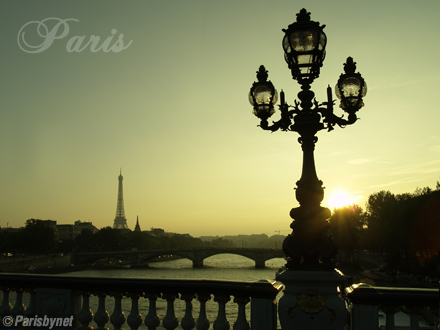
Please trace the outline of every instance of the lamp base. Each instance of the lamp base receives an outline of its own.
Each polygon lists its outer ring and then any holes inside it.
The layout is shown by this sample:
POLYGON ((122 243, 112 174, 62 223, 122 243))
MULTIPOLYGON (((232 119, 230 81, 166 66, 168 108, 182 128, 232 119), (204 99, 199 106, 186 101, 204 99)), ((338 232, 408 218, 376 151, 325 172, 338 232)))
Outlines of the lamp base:
POLYGON ((332 259, 337 255, 338 249, 336 241, 332 235, 328 232, 329 224, 326 219, 330 217, 330 209, 315 205, 301 205, 300 207, 292 209, 290 215, 295 220, 291 223, 292 233, 286 237, 283 243, 283 249, 288 261, 285 267, 290 270, 303 270, 326 271, 333 270, 335 266, 332 259))
POLYGON ((282 329, 312 330, 339 329, 343 330, 346 322, 347 312, 344 300, 339 296, 342 291, 347 280, 345 276, 336 269, 329 271, 295 271, 287 270, 277 274, 276 280, 281 282, 285 285, 284 294, 280 300, 278 310, 280 323, 282 329))

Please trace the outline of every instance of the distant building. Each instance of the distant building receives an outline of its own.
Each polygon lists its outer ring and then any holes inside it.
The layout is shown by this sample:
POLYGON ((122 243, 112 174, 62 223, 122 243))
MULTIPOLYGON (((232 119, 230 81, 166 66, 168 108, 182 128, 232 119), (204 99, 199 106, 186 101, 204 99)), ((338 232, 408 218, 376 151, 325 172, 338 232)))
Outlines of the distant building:
MULTIPOLYGON (((74 239, 78 235, 85 229, 88 229, 92 231, 92 233, 95 233, 99 230, 90 222, 83 222, 78 220, 73 224, 57 224, 57 221, 53 220, 43 220, 31 218, 25 222, 31 221, 37 221, 54 230, 56 240, 74 239)), ((0 230, 6 232, 15 232, 23 229, 25 227, 17 228, 1 228, 0 226, 0 230)))
POLYGON ((123 178, 121 171, 117 181, 119 181, 118 192, 117 207, 116 216, 114 222, 113 228, 118 229, 128 229, 127 222, 126 218, 125 217, 124 205, 123 196, 123 182, 122 184, 123 178))
POLYGON ((149 230, 145 230, 141 232, 154 236, 159 237, 167 236, 165 237, 172 237, 177 235, 187 237, 192 237, 192 236, 186 233, 187 234, 180 234, 172 232, 165 231, 164 229, 160 228, 153 228, 153 227, 149 230))
POLYGON ((75 226, 81 228, 81 231, 85 229, 88 229, 92 231, 92 233, 95 233, 99 230, 91 223, 93 222, 81 222, 80 220, 76 220, 74 224, 75 226))
POLYGON ((145 233, 158 237, 165 236, 165 230, 160 228, 152 228, 148 231, 144 231, 145 233))
POLYGON ((58 235, 57 240, 62 241, 66 240, 67 239, 73 239, 78 235, 80 234, 82 230, 81 228, 71 224, 59 224, 61 225, 57 225, 58 235))
POLYGON ((13 228, 9 227, 3 228, 0 227, 0 231, 6 232, 7 233, 11 233, 18 232, 24 229, 24 227, 17 228, 13 228))
POLYGON ((57 239, 58 240, 62 241, 68 239, 75 239, 83 230, 87 229, 91 231, 93 233, 95 233, 99 230, 91 223, 93 222, 83 222, 79 220, 77 220, 73 225, 71 224, 63 224, 57 225, 57 230, 58 234, 57 239))
POLYGON ((141 232, 141 229, 139 223, 138 217, 137 215, 137 220, 136 225, 134 231, 137 232, 141 232))
POLYGON ((51 228, 55 231, 57 230, 57 221, 53 220, 45 220, 35 219, 31 219, 29 220, 34 220, 42 222, 42 223, 51 228))

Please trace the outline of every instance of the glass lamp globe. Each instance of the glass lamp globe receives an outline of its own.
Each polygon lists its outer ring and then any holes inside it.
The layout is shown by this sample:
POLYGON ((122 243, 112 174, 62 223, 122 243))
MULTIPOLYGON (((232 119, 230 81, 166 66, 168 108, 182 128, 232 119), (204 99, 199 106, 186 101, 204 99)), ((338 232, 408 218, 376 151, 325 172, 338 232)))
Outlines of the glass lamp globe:
POLYGON ((271 82, 267 80, 268 75, 266 71, 264 66, 260 66, 259 70, 257 73, 258 82, 254 82, 249 93, 249 101, 253 108, 253 114, 262 119, 266 119, 275 113, 274 105, 275 105, 278 99, 278 93, 271 82))
POLYGON ((364 106, 363 99, 367 92, 367 86, 364 80, 360 74, 355 72, 356 68, 356 64, 350 56, 344 65, 345 74, 341 74, 335 88, 335 93, 337 97, 341 100, 340 107, 345 111, 349 113, 353 113, 357 111, 364 106))
POLYGON ((282 29, 285 34, 283 41, 284 56, 289 68, 291 69, 292 77, 300 83, 311 84, 313 80, 319 76, 321 66, 325 57, 325 49, 327 41, 326 35, 323 31, 324 25, 320 27, 319 22, 310 21, 310 14, 304 8, 297 15, 297 22, 289 25, 288 29, 282 29))

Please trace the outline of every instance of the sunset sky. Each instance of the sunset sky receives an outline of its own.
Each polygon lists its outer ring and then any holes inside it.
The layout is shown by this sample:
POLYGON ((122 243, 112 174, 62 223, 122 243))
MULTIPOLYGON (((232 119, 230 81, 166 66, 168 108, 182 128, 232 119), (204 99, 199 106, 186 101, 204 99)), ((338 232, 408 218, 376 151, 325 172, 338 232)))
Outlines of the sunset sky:
MULTIPOLYGON (((134 229, 137 215, 143 231, 153 227, 193 235, 280 234, 287 234, 290 222, 289 210, 298 206, 293 189, 301 174, 302 155, 296 132, 269 132, 261 130, 248 101, 248 93, 260 65, 265 65, 276 88, 285 92, 287 102, 293 104, 299 89, 284 61, 282 45, 283 29, 296 20, 296 13, 306 7, 312 19, 326 25, 327 55, 320 76, 312 86, 318 100, 326 102, 326 87, 335 85, 347 57, 352 56, 368 86, 364 107, 359 113, 360 120, 350 127, 319 132, 315 155, 318 177, 324 182, 326 197, 322 205, 330 207, 329 200, 336 191, 344 191, 352 201, 364 208, 369 195, 384 189, 396 193, 413 192, 418 187, 434 187, 440 179, 440 112, 436 99, 440 90, 440 45, 438 41, 440 4, 439 0, 305 1, 215 0, 48 1, 22 0, 0 2, 0 183, 0 227, 20 227, 30 218, 55 220, 60 224, 72 224, 75 220, 90 221, 98 228, 112 226, 116 211, 118 176, 122 167, 125 209, 129 228, 134 229), (85 46, 92 35, 100 37, 98 49, 107 38, 107 45, 96 52, 85 46), (60 26, 53 42, 44 44, 56 23, 68 19, 60 26), (82 52, 77 43, 84 36, 82 52), (45 27, 36 23, 47 19, 45 27)), ((342 110, 335 106, 337 114, 342 116, 342 110)), ((279 111, 272 118, 279 119, 279 111)))

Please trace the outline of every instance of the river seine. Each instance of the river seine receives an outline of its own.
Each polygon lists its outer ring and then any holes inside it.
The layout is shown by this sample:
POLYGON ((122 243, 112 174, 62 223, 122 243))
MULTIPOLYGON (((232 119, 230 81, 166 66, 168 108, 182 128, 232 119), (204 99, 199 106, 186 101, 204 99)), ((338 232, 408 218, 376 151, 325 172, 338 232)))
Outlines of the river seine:
MULTIPOLYGON (((229 254, 221 254, 204 259, 204 268, 192 268, 192 262, 187 259, 182 259, 159 262, 151 262, 149 268, 141 269, 130 269, 86 270, 62 274, 63 275, 76 276, 132 278, 173 279, 198 279, 213 280, 246 281, 252 282, 266 279, 274 280, 277 270, 286 263, 284 259, 277 258, 266 261, 266 268, 262 269, 255 268, 255 262, 245 257, 229 254)), ((211 300, 207 302, 207 315, 211 325, 210 329, 212 329, 212 325, 217 316, 217 304, 211 300)), ((227 303, 227 317, 231 325, 231 330, 237 314, 237 305, 233 303, 227 303)), ((179 321, 184 316, 184 302, 179 299, 175 303, 175 311, 179 321)), ((139 303, 139 307, 140 313, 144 320, 148 312, 148 300, 140 298, 139 303)), ((166 311, 166 302, 162 299, 158 299, 157 304, 157 312, 162 321, 166 311)), ((131 302, 130 298, 124 297, 122 303, 123 310, 127 318, 130 312, 131 302)), ((114 300, 110 297, 106 297, 106 308, 109 314, 112 314, 114 306, 114 300)), ((98 306, 98 300, 96 296, 91 296, 90 301, 90 309, 95 313, 98 306)), ((193 302, 194 309, 193 314, 196 319, 199 313, 199 304, 196 298, 193 302)), ((250 308, 248 303, 247 308, 247 319, 250 320, 250 308)), ((129 329, 128 324, 124 324, 123 328, 129 329)), ((97 325, 93 322, 90 324, 95 328, 97 325)), ((140 329, 146 329, 144 323, 140 329)), ((163 329, 162 324, 157 329, 163 329)), ((106 325, 111 327, 110 322, 106 325)))
POLYGON ((192 268, 192 262, 187 259, 181 259, 159 262, 150 262, 150 268, 135 269, 125 268, 120 269, 98 270, 86 270, 68 273, 62 275, 94 277, 99 276, 125 278, 126 277, 136 278, 179 279, 194 279, 217 280, 246 281, 257 281, 263 279, 275 279, 275 272, 287 262, 281 258, 276 258, 266 261, 266 268, 262 269, 255 268, 255 263, 251 260, 241 256, 230 254, 220 254, 204 259, 204 268, 192 268))

